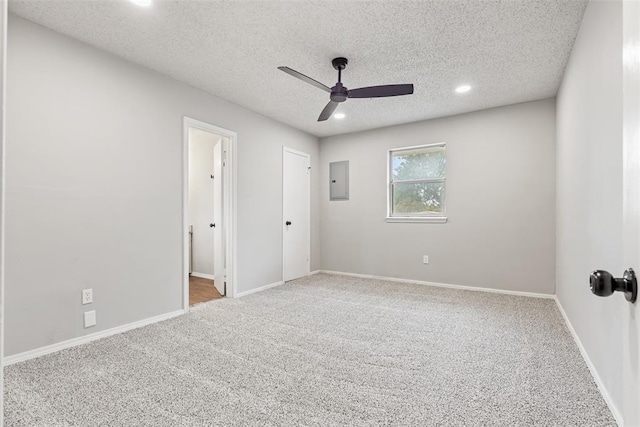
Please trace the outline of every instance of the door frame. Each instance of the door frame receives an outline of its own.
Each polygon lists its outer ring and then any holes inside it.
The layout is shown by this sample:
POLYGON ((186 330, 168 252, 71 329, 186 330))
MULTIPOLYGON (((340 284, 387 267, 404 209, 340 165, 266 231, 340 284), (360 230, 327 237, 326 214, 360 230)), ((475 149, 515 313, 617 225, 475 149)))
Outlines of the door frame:
POLYGON ((311 258, 311 174, 310 176, 311 168, 311 155, 304 152, 283 146, 282 155, 282 222, 281 220, 282 234, 282 283, 285 283, 285 255, 286 251, 285 226, 284 197, 285 199, 285 181, 284 177, 285 165, 285 159, 286 153, 289 153, 302 156, 307 158, 309 162, 309 172, 308 176, 309 190, 309 196, 308 200, 309 206, 308 231, 307 236, 309 244, 308 251, 307 276, 310 274, 311 258))
POLYGON ((236 294, 236 288, 237 268, 236 264, 237 254, 237 197, 236 193, 237 171, 235 167, 236 161, 237 133, 184 115, 183 120, 182 167, 182 271, 183 309, 186 314, 189 310, 189 256, 188 181, 189 164, 188 160, 189 128, 194 128, 219 135, 230 140, 226 149, 227 153, 223 158, 225 165, 223 169, 223 204, 224 242, 226 266, 226 283, 227 297, 234 298, 236 294))
MULTIPOLYGON (((224 202, 224 175, 225 161, 224 157, 227 144, 227 138, 221 137, 219 141, 213 145, 213 208, 211 217, 213 221, 214 227, 216 222, 225 225, 223 216, 224 202)), ((226 261, 224 256, 225 252, 224 244, 225 240, 224 233, 220 232, 220 228, 214 228, 213 231, 213 276, 214 284, 220 294, 227 296, 225 280, 226 272, 225 265, 226 261)), ((222 231, 227 230, 224 227, 222 231)))

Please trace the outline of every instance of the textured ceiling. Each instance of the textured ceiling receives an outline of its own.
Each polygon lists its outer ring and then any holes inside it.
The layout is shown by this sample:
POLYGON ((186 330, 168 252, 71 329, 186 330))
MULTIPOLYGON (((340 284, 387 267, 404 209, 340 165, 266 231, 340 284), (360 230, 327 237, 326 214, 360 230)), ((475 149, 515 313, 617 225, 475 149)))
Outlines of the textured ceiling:
POLYGON ((126 0, 40 0, 9 0, 10 11, 39 24, 88 43, 240 105, 318 136, 326 136, 392 125, 550 97, 556 93, 586 6, 587 0, 479 0, 365 1, 155 1, 149 8, 138 7, 126 0), (277 66, 288 66, 333 87, 338 75, 329 62, 336 56, 347 56, 350 65, 343 73, 343 83, 350 88, 380 84, 415 83, 414 95, 382 99, 350 99, 337 109, 347 115, 345 119, 317 123, 317 117, 328 101, 328 94, 278 70, 277 66), (462 83, 472 84, 473 90, 461 96, 453 91, 462 83))

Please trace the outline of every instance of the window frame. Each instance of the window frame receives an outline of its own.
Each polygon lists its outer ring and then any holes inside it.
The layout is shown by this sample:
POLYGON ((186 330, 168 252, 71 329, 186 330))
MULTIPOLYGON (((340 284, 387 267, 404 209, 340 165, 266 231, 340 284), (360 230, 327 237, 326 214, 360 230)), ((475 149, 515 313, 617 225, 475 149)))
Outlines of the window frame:
POLYGON ((445 162, 447 155, 446 142, 439 142, 437 143, 425 144, 413 146, 392 148, 387 151, 387 213, 384 221, 391 223, 413 222, 432 223, 446 223, 448 219, 446 213, 446 170, 444 178, 432 178, 413 180, 397 181, 395 182, 414 183, 444 182, 444 204, 442 213, 406 214, 393 214, 393 187, 394 183, 393 178, 393 153, 404 151, 437 147, 444 147, 445 162))

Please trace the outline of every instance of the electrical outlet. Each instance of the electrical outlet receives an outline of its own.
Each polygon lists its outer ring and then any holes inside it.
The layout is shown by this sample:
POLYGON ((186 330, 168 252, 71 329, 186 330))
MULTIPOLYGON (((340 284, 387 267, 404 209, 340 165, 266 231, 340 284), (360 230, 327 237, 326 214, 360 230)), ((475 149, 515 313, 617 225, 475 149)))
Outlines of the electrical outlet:
POLYGON ((84 289, 86 290, 82 290, 82 303, 83 305, 92 303, 93 302, 92 289, 84 289))
POLYGON ((429 264, 429 257, 426 255, 424 255, 423 258, 423 263, 425 264, 429 264))
POLYGON ((84 327, 86 328, 91 327, 96 325, 96 312, 97 311, 93 310, 84 313, 84 327))

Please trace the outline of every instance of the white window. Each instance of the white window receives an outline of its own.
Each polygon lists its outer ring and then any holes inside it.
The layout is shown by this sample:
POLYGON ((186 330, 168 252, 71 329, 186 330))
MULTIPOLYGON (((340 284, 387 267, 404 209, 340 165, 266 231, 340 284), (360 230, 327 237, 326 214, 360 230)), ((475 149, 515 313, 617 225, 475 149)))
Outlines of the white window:
POLYGON ((446 159, 445 153, 446 149, 446 143, 439 143, 420 146, 401 148, 389 150, 388 157, 388 222, 446 222, 445 203, 446 159))

